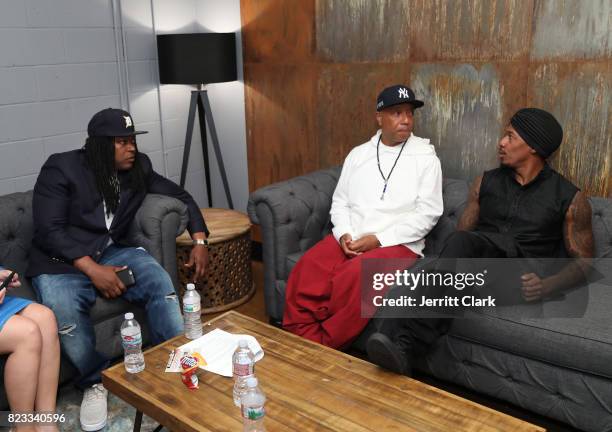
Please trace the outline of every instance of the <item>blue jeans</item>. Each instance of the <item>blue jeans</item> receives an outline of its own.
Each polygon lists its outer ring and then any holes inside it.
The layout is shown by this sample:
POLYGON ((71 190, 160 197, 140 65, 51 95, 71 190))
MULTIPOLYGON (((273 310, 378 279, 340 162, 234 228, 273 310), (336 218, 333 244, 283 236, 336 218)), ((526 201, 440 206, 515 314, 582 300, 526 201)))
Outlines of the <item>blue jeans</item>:
MULTIPOLYGON (((43 274, 33 278, 32 284, 39 297, 40 302, 52 309, 57 319, 62 349, 79 372, 76 382, 78 387, 85 388, 101 381, 101 371, 109 366, 109 360, 95 349, 96 343, 94 329, 90 316, 90 310, 94 305, 99 294, 88 277, 80 274, 43 274)), ((171 280, 167 272, 143 249, 111 245, 104 252, 99 262, 101 265, 128 266, 133 270, 136 280, 136 284, 127 289, 121 297, 129 302, 144 306, 153 343, 158 344, 183 332, 183 322, 177 297, 171 280)))

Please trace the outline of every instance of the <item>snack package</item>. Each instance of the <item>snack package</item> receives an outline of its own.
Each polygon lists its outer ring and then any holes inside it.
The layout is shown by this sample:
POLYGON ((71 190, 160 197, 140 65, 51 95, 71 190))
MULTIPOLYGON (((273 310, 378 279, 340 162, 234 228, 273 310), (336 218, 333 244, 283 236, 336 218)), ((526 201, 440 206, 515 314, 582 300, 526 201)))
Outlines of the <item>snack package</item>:
POLYGON ((192 353, 184 353, 180 360, 181 368, 182 368, 181 375, 181 379, 184 384, 190 389, 199 389, 199 384, 197 374, 199 367, 207 364, 204 359, 197 351, 192 353))

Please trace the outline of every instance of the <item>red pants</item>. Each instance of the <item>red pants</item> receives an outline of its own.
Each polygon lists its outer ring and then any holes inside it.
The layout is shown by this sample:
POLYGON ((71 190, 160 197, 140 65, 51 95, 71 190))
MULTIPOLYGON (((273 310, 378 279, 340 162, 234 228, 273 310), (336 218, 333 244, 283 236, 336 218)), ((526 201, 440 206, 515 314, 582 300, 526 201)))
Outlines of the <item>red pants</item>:
POLYGON ((369 318, 361 318, 361 267, 363 258, 402 258, 402 266, 396 261, 394 269, 392 259, 384 272, 402 270, 412 265, 418 256, 409 249, 401 245, 374 249, 353 258, 348 258, 332 235, 328 235, 305 253, 291 272, 287 283, 283 325, 286 330, 319 343, 335 348, 345 348, 358 336, 368 323, 369 318))

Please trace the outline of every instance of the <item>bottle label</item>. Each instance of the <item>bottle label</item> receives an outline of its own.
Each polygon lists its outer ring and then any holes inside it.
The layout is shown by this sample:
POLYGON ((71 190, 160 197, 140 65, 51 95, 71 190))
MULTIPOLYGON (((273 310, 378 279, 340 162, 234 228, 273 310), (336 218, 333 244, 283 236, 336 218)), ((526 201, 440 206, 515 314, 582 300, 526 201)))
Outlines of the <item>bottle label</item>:
POLYGON ((245 405, 241 405, 241 410, 243 418, 251 420, 257 420, 262 419, 265 415, 265 411, 264 406, 246 407, 245 405))
POLYGON ((183 309, 184 313, 198 312, 201 310, 201 306, 199 303, 191 304, 184 303, 183 305, 183 309))
POLYGON ((246 364, 234 363, 233 366, 233 374, 237 376, 245 376, 252 375, 253 373, 253 366, 250 362, 246 364))
POLYGON ((141 333, 137 333, 136 335, 121 335, 122 340, 122 344, 124 349, 129 348, 133 348, 137 346, 141 345, 142 341, 141 333))

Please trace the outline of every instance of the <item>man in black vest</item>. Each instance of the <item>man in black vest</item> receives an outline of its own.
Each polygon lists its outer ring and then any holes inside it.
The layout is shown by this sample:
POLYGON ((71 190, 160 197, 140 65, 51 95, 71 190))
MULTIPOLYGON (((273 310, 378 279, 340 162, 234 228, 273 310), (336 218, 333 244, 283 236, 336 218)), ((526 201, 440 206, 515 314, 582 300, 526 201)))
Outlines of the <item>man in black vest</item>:
MULTIPOLYGON (((468 204, 457 225, 457 231, 448 238, 440 254, 440 258, 555 258, 572 257, 581 260, 593 257, 593 242, 591 224, 591 208, 584 193, 548 165, 546 160, 561 144, 563 133, 561 126, 550 113, 536 108, 526 108, 518 111, 511 119, 498 145, 499 168, 488 171, 474 181, 469 193, 468 204)), ((433 318, 379 319, 378 331, 367 340, 367 352, 371 361, 394 372, 410 375, 414 357, 448 329, 449 319, 433 318)), ((560 272, 547 277, 541 277, 534 272, 521 275, 521 294, 524 301, 533 302, 551 296, 555 291, 570 287, 582 279, 583 273, 574 266, 568 266, 560 272)))
POLYGON ((42 167, 34 189, 33 201, 34 237, 26 275, 32 278, 32 284, 41 302, 53 310, 57 319, 62 350, 78 370, 77 386, 85 390, 80 413, 81 428, 86 431, 99 430, 105 426, 107 418, 107 392, 101 384, 101 372, 109 363, 107 358, 96 350, 96 342, 90 312, 98 297, 123 300, 145 306, 152 342, 156 344, 182 333, 183 321, 173 285, 168 273, 142 248, 129 247, 126 238, 131 222, 148 192, 175 197, 187 205, 189 216, 188 229, 195 241, 188 265, 194 267, 196 280, 204 275, 208 260, 207 241, 208 231, 197 204, 186 191, 154 171, 150 159, 136 148, 136 135, 147 132, 136 131, 130 113, 121 110, 109 108, 94 114, 88 126, 88 137, 82 149, 51 155, 42 167), (128 267, 134 272, 135 284, 127 288, 116 272, 128 267))

